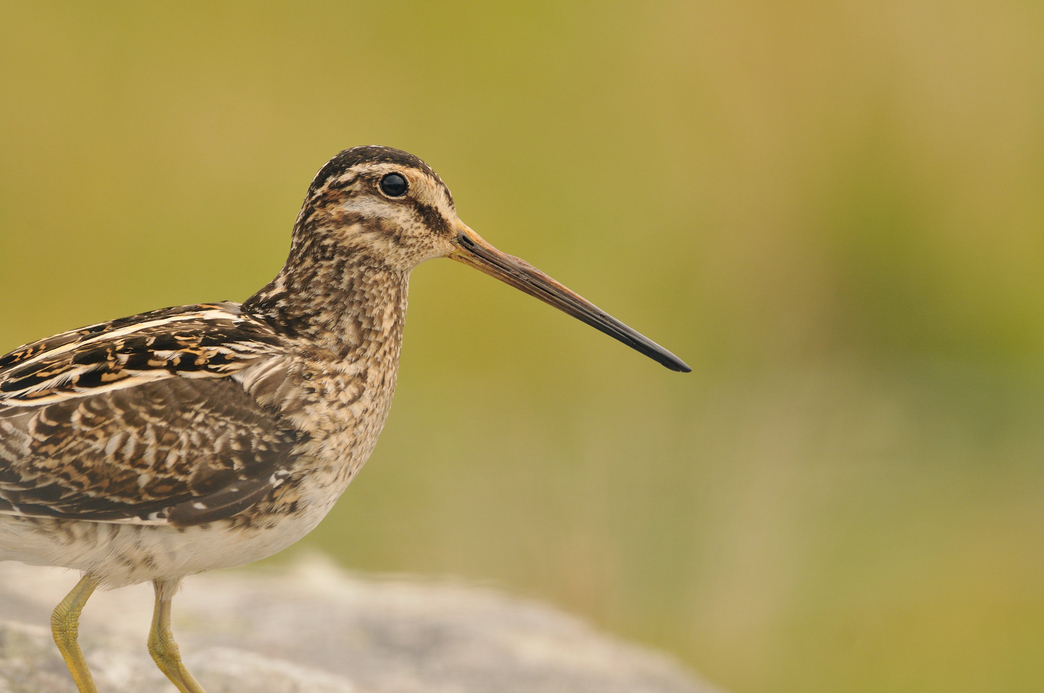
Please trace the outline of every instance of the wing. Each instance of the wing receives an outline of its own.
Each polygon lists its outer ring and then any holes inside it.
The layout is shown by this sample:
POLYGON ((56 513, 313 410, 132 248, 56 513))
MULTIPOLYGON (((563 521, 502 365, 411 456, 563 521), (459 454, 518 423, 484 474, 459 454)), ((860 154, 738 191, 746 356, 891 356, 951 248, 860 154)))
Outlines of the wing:
POLYGON ((30 344, 0 359, 0 513, 94 521, 189 525, 231 517, 289 479, 289 469, 302 436, 274 407, 262 405, 241 383, 276 382, 287 375, 279 336, 263 323, 240 312, 237 304, 211 304, 163 310, 86 328, 30 344))
POLYGON ((95 395, 173 376, 211 378, 232 375, 280 353, 281 338, 265 323, 241 312, 238 303, 217 303, 168 308, 82 328, 26 345, 0 358, 0 406, 40 405, 78 397, 95 395))

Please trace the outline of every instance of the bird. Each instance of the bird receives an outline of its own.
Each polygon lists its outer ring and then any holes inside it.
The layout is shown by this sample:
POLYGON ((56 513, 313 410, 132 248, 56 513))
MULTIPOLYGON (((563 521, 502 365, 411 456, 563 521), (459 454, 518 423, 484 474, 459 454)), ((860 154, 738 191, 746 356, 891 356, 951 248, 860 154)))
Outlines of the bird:
POLYGON ((428 165, 411 153, 374 144, 343 150, 326 163, 312 180, 292 230, 289 257, 275 278, 243 303, 219 302, 166 308, 84 327, 24 345, 0 358, 0 559, 72 569, 83 576, 51 614, 52 634, 80 693, 98 693, 78 641, 79 615, 94 590, 152 582, 156 599, 147 648, 157 665, 181 693, 205 693, 183 664, 170 625, 172 599, 184 577, 208 570, 242 565, 271 555, 301 539, 326 515, 372 452, 390 409, 400 356, 410 271, 427 259, 450 258, 488 274, 588 324, 677 372, 691 371, 683 361, 522 260, 497 250, 459 219, 450 190, 428 165))

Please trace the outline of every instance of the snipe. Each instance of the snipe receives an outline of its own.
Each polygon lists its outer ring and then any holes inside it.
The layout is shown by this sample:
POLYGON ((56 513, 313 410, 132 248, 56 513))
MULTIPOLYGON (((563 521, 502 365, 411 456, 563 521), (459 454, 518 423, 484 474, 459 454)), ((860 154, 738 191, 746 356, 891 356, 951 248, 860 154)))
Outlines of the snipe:
POLYGON ((277 277, 243 304, 217 303, 168 308, 78 329, 26 345, 0 358, 0 559, 75 569, 84 576, 52 614, 54 637, 81 693, 97 691, 76 639, 79 613, 94 589, 152 581, 157 598, 148 648, 159 667, 183 693, 203 693, 182 663, 170 630, 170 602, 182 577, 210 569, 240 565, 272 554, 299 540, 323 518, 371 453, 388 412, 396 380, 410 271, 424 260, 446 256, 479 269, 591 325, 674 370, 690 371, 682 361, 518 258, 499 252, 458 219, 449 190, 428 166, 410 153, 371 145, 343 151, 324 166, 312 182, 295 225, 289 258, 277 277))

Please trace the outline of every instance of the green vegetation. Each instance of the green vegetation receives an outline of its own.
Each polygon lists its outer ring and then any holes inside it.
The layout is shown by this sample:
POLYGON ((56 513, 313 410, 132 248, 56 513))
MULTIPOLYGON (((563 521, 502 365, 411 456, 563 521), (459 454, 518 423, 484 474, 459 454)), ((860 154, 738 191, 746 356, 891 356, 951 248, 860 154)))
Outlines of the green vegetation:
POLYGON ((453 189, 462 219, 499 248, 525 258, 687 360, 694 374, 673 374, 580 324, 457 263, 432 262, 416 271, 397 401, 377 453, 325 523, 306 540, 356 570, 455 574, 544 598, 619 633, 666 649, 734 693, 1040 691, 1044 674, 1044 134, 1044 5, 1028 2, 881 2, 537 3, 507 10, 456 3, 111 3, 107 8, 0 1, 0 351, 63 329, 165 305, 246 297, 277 272, 309 177, 339 148, 372 142, 401 147, 426 159, 453 189))

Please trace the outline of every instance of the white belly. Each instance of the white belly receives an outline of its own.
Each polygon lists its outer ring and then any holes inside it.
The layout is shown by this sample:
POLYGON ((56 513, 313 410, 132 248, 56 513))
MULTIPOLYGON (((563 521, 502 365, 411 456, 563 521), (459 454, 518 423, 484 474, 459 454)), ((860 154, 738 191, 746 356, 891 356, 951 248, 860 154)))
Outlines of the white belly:
POLYGON ((269 556, 293 544, 315 527, 329 509, 329 505, 298 514, 281 516, 278 523, 262 527, 234 526, 229 520, 185 528, 176 528, 164 525, 144 525, 31 518, 0 514, 0 560, 15 560, 29 564, 65 567, 100 577, 104 588, 114 588, 159 579, 170 580, 212 569, 237 566, 269 556))

